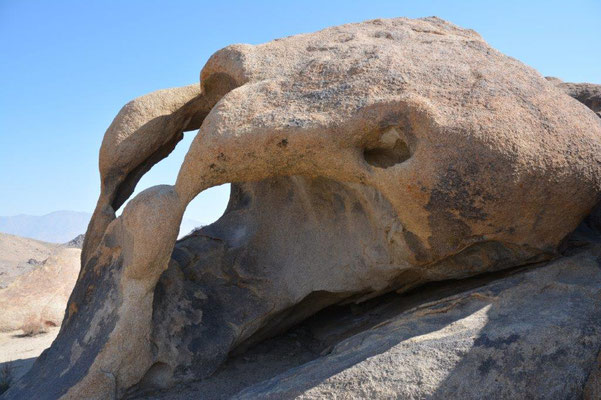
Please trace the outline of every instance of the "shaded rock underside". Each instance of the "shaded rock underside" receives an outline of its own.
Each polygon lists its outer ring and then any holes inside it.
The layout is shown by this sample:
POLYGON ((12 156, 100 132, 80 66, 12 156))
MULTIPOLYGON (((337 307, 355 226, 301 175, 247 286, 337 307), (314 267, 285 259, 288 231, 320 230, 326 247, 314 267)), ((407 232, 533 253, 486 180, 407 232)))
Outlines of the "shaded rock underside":
POLYGON ((212 377, 165 391, 139 388, 130 398, 166 399, 197 399, 258 398, 277 399, 300 398, 386 398, 479 399, 483 398, 596 399, 600 389, 597 355, 601 349, 601 270, 601 243, 588 220, 569 238, 564 256, 550 263, 541 263, 466 279, 429 284, 405 294, 388 294, 363 303, 329 307, 283 334, 267 340, 244 351, 233 354, 212 377))

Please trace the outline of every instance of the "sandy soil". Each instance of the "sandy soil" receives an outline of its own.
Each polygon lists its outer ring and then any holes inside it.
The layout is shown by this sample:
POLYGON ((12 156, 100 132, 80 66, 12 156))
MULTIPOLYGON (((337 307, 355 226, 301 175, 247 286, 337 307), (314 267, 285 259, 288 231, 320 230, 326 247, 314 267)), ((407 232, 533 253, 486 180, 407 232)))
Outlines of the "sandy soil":
POLYGON ((24 337, 21 331, 4 332, 0 332, 0 369, 7 363, 10 363, 15 380, 19 378, 28 371, 35 360, 45 349, 49 347, 56 337, 59 331, 59 327, 50 327, 46 333, 30 337, 24 337))

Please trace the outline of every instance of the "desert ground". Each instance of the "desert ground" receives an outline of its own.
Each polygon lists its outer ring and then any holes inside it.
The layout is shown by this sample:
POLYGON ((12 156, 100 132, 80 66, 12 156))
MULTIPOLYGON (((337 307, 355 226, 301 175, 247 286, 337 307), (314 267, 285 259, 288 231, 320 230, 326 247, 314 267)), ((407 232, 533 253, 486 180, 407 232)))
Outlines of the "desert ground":
POLYGON ((0 316, 0 368, 10 369, 12 377, 15 381, 29 370, 34 361, 52 342, 58 333, 67 299, 74 285, 79 268, 79 259, 81 242, 75 237, 73 241, 63 244, 50 243, 8 234, 0 233, 0 308, 3 312, 0 316))

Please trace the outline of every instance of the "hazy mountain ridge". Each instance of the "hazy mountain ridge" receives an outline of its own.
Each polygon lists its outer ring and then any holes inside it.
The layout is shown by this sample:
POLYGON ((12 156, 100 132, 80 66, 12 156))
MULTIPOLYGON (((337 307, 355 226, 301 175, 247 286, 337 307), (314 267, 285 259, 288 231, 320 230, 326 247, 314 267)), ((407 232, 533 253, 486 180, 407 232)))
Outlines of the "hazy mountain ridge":
POLYGON ((91 213, 62 210, 39 216, 22 214, 14 216, 0 217, 0 232, 31 238, 48 242, 59 243, 63 243, 68 241, 85 232, 90 219, 92 215, 91 213))
MULTIPOLYGON (((87 212, 81 212, 66 210, 62 210, 39 216, 21 214, 13 216, 0 216, 0 232, 34 239, 54 243, 65 243, 75 238, 79 235, 85 233, 92 214, 87 212)), ((180 229, 180 237, 186 234, 196 227, 202 225, 198 221, 190 219, 183 219, 180 229)))

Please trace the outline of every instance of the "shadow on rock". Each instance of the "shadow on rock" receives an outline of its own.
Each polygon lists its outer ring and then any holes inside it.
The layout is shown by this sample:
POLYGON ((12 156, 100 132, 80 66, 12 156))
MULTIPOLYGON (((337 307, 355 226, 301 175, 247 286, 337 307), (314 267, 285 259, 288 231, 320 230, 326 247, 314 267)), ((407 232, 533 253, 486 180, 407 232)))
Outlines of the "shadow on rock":
MULTIPOLYGON (((351 398, 374 398, 390 395, 400 398, 455 398, 470 399, 493 398, 532 398, 549 399, 581 397, 587 380, 594 367, 601 343, 601 308, 597 306, 601 291, 601 270, 596 256, 590 250, 555 261, 543 267, 529 268, 471 290, 452 296, 422 304, 337 343, 328 354, 267 381, 248 387, 234 398, 291 398, 303 394, 305 398, 320 398, 343 392, 351 398)), ((411 296, 403 296, 392 303, 411 301, 411 296)))

